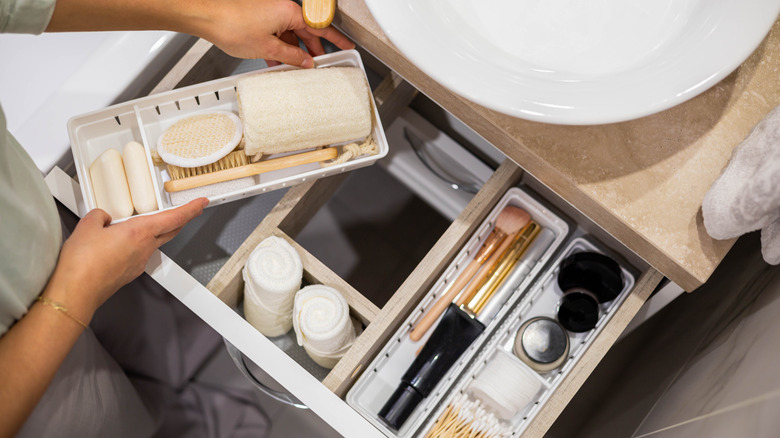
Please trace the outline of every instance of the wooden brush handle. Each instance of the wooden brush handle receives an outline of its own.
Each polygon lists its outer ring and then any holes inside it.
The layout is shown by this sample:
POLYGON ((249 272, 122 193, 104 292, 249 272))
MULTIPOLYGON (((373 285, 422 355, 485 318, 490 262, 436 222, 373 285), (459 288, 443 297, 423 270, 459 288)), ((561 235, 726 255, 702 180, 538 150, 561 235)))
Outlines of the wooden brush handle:
POLYGON ((421 339, 423 335, 427 332, 436 320, 456 297, 459 291, 468 284, 469 280, 473 277, 481 265, 480 261, 472 260, 456 279, 451 286, 439 299, 434 305, 430 307, 410 333, 410 339, 415 342, 421 339))
POLYGON ((474 296, 479 288, 491 272, 497 263, 509 248, 513 241, 516 233, 511 235, 503 241, 501 243, 496 250, 483 265, 483 267, 476 275, 471 283, 467 285, 456 301, 458 306, 468 303, 474 296))
POLYGON ((302 11, 304 20, 307 25, 316 29, 321 29, 329 26, 334 18, 336 6, 336 0, 302 0, 302 11))
POLYGON ((283 169, 299 165, 323 161, 335 158, 338 154, 337 148, 333 147, 322 149, 281 157, 237 167, 204 174, 175 180, 166 181, 163 186, 167 192, 174 192, 201 187, 207 185, 233 180, 275 170, 283 169))

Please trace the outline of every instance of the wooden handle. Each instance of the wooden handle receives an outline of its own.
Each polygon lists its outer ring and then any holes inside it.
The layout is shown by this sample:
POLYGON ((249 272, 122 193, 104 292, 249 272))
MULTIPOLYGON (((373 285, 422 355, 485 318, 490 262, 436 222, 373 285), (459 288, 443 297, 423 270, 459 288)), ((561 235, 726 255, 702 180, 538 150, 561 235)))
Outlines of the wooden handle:
POLYGON ((327 148, 295 154, 223 170, 175 180, 166 181, 163 186, 167 192, 176 192, 222 182, 229 181, 266 172, 293 167, 299 165, 328 160, 334 158, 339 154, 336 147, 327 148))
POLYGON ((415 342, 421 339, 423 335, 427 332, 436 320, 456 297, 459 291, 468 284, 469 280, 473 277, 481 265, 479 262, 472 260, 456 279, 449 288, 439 299, 434 305, 429 308, 423 317, 413 329, 410 333, 410 339, 415 342))
POLYGON ((304 20, 307 25, 316 29, 321 29, 329 26, 334 18, 336 6, 336 0, 303 0, 302 5, 302 11, 304 20))
POLYGON ((478 272, 471 283, 467 285, 463 292, 458 298, 456 302, 458 306, 468 303, 472 299, 479 288, 493 269, 499 260, 509 248, 513 241, 517 233, 515 233, 510 235, 500 243, 498 247, 483 265, 482 269, 478 272))

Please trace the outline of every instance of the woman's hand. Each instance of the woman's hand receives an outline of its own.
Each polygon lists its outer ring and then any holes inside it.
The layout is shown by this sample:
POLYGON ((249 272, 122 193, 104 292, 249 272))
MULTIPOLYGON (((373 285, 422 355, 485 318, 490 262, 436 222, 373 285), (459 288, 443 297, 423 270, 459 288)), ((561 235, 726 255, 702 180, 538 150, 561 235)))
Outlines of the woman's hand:
POLYGON ((173 238, 187 222, 201 214, 208 202, 204 197, 177 208, 151 215, 135 217, 111 226, 111 218, 105 211, 98 209, 92 210, 78 223, 72 234, 63 245, 56 268, 43 293, 47 298, 62 304, 83 321, 88 322, 96 309, 120 288, 140 275, 153 251, 173 238))
POLYGON ((53 15, 47 28, 47 32, 100 30, 167 30, 186 33, 207 39, 232 56, 243 58, 261 58, 307 68, 313 66, 312 56, 324 54, 321 38, 327 39, 342 49, 351 49, 355 45, 332 26, 322 29, 312 29, 305 24, 300 6, 290 0, 121 0, 104 1, 83 0, 57 0, 53 15), (298 39, 304 43, 309 53, 298 47, 298 39))
POLYGON ((289 0, 232 0, 218 2, 209 11, 204 22, 196 26, 193 33, 208 40, 232 56, 242 58, 261 58, 307 68, 313 67, 312 55, 317 56, 325 53, 320 37, 325 38, 341 49, 354 49, 354 44, 342 34, 331 26, 321 29, 313 29, 305 24, 300 6, 289 0), (309 53, 298 47, 298 39, 303 42, 309 53))

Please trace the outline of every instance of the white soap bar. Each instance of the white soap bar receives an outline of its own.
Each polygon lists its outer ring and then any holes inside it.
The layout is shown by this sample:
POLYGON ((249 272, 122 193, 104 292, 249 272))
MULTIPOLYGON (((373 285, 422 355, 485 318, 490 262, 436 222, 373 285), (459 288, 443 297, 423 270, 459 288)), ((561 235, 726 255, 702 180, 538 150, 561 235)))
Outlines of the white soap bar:
POLYGON ((115 220, 131 216, 134 211, 122 158, 119 152, 114 149, 108 149, 97 158, 90 166, 90 177, 97 207, 104 210, 115 220))
POLYGON ((144 149, 140 143, 133 141, 125 145, 122 155, 133 206, 136 212, 140 214, 157 210, 158 207, 151 176, 144 149))

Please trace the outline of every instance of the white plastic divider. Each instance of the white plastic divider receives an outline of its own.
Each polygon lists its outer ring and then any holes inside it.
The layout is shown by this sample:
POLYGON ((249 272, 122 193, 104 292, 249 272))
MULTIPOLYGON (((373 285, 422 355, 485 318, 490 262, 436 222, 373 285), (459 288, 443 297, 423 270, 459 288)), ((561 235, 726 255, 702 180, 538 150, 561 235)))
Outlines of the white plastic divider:
MULTIPOLYGON (((151 152, 156 149, 157 139, 167 127, 184 117, 214 110, 226 110, 238 113, 238 105, 235 89, 238 78, 265 72, 294 69, 295 67, 282 65, 202 83, 122 103, 71 118, 67 124, 76 168, 84 200, 89 211, 96 206, 89 174, 89 165, 102 153, 111 148, 121 151, 125 144, 135 140, 145 146, 158 201, 162 210, 174 207, 168 193, 164 191, 163 184, 168 172, 163 167, 154 165, 151 160, 151 152)), ((370 165, 386 155, 389 149, 377 108, 372 102, 373 117, 371 134, 379 149, 378 154, 354 158, 344 163, 322 168, 316 162, 254 176, 254 186, 239 189, 226 187, 227 191, 209 196, 209 207, 247 197, 370 165)), ((354 50, 345 50, 313 58, 317 67, 352 66, 365 71, 360 55, 354 50)))
POLYGON ((416 435, 432 411, 436 410, 443 397, 457 384, 464 369, 481 350, 483 345, 490 340, 502 320, 539 274, 542 268, 568 236, 569 228, 565 221, 550 211, 528 194, 519 188, 511 188, 501 199, 456 256, 451 264, 437 280, 419 304, 410 314, 388 343, 382 348, 348 393, 346 398, 348 403, 388 436, 404 438, 416 435), (553 242, 484 331, 467 349, 436 386, 429 396, 421 402, 398 432, 393 431, 380 421, 377 414, 399 384, 402 376, 415 358, 417 350, 424 345, 440 319, 431 327, 423 338, 416 342, 411 341, 408 334, 426 311, 472 259, 494 226, 497 215, 509 204, 526 210, 543 229, 549 229, 556 234, 553 242))
MULTIPOLYGON (((233 310, 221 301, 176 263, 160 251, 156 249, 145 268, 145 272, 244 354, 337 431, 345 437, 360 438, 384 437, 382 433, 368 422, 345 402, 328 389, 233 310)), ((56 166, 46 177, 46 183, 54 197, 79 216, 85 213, 81 205, 83 199, 77 183, 56 166)))
POLYGON ((502 350, 514 358, 518 364, 542 379, 544 386, 531 403, 506 422, 514 435, 520 436, 556 389, 576 365, 579 359, 610 320, 615 311, 623 302, 636 283, 634 277, 621 260, 620 265, 624 286, 620 293, 614 300, 600 304, 600 316, 596 325, 593 329, 583 333, 575 333, 567 331, 570 347, 568 357, 560 367, 547 372, 538 372, 533 370, 513 354, 514 338, 521 325, 531 318, 542 316, 556 319, 557 305, 563 295, 557 282, 557 276, 560 264, 563 259, 575 253, 585 251, 607 253, 609 252, 587 238, 577 237, 571 241, 547 271, 522 298, 520 302, 504 320, 492 339, 484 347, 449 395, 437 408, 420 431, 424 433, 430 430, 457 394, 468 393, 468 387, 497 351, 502 350))

